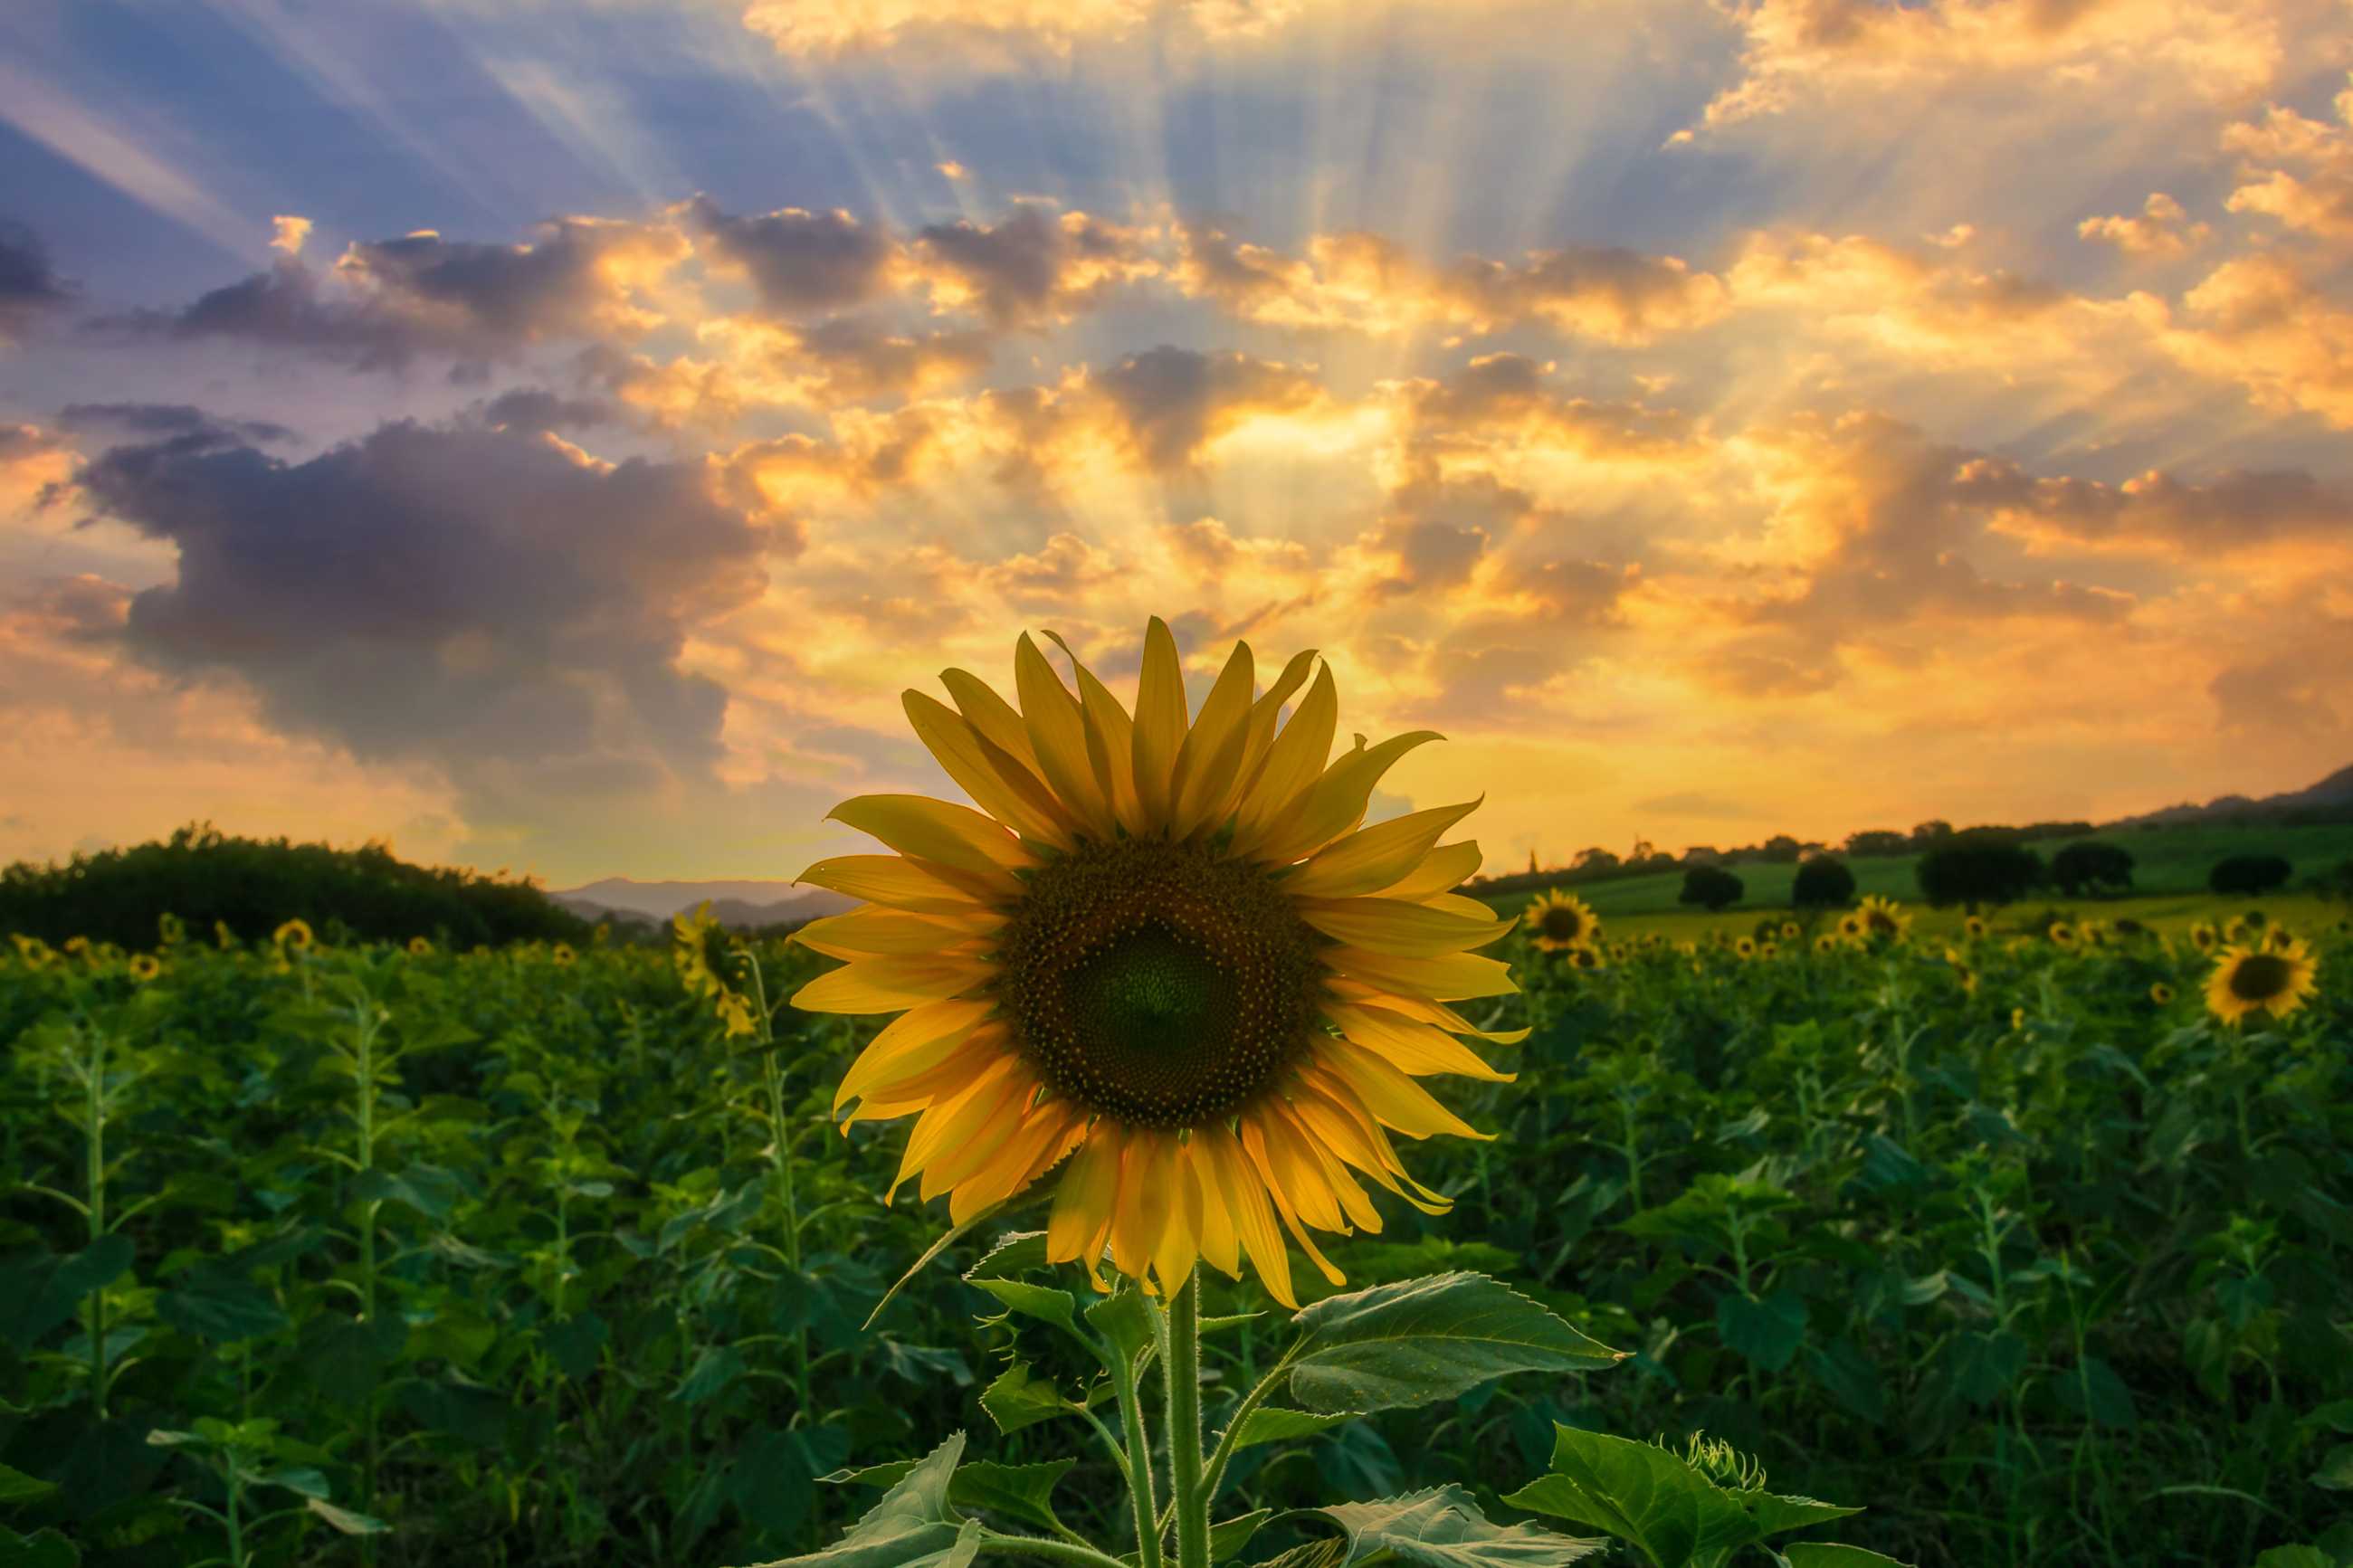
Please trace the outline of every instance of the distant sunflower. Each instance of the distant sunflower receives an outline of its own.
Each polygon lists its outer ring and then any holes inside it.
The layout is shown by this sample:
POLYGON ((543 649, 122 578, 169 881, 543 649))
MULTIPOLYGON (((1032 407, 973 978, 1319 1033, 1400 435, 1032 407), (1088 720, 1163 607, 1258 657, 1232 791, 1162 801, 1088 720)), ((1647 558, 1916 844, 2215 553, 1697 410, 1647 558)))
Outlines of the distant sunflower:
POLYGON ((2149 990, 2149 995, 2152 1002, 2160 1006, 2168 1005, 2175 1000, 2175 993, 2172 987, 2162 982, 2153 983, 2149 990))
POLYGON ((411 937, 406 945, 406 952, 413 957, 424 957, 431 955, 434 950, 430 940, 421 935, 411 937))
POLYGON ((553 963, 558 967, 569 967, 575 964, 576 958, 575 951, 569 944, 559 942, 554 945, 550 954, 553 963))
POLYGON ((1532 900, 1522 919, 1534 945, 1546 952, 1561 952, 1578 946, 1589 944, 1595 938, 1600 924, 1599 919, 1580 899, 1552 888, 1532 900))
POLYGON ((84 958, 90 953, 91 946, 88 937, 78 934, 67 939, 62 945, 62 952, 67 957, 84 958))
POLYGON ((57 957, 55 952, 43 939, 17 933, 11 936, 20 958, 29 970, 43 970, 57 957))
POLYGON ((301 952, 309 950, 314 943, 313 932, 306 921, 299 918, 292 918, 280 924, 273 932, 273 942, 280 948, 301 952))
POLYGON ((2189 938, 2194 946, 2202 953, 2211 954, 2219 945, 2218 931, 2211 923, 2201 921, 2193 924, 2189 929, 2189 938))
POLYGON ((1971 941, 1981 940, 1987 933, 1987 923, 1982 917, 1973 914, 1966 916, 1963 923, 1966 935, 1971 941))
POLYGON ((2063 949, 2074 951, 2080 944, 2079 932, 2067 921, 2054 921, 2049 927, 2046 934, 2052 943, 2063 949))
POLYGON ((1591 971, 1605 967, 1605 961, 1597 950, 1588 946, 1571 949, 1566 958, 1572 967, 1591 971))
POLYGON ((1979 979, 1975 970, 1965 963, 1957 963, 1952 966, 1957 982, 1967 994, 1975 995, 1978 989, 1979 979))
POLYGON ((2223 942, 2230 943, 2244 942, 2255 928, 2245 916, 2234 916, 2228 921, 2222 930, 2223 942))
POLYGON ((1741 959, 1746 960, 1756 958, 1758 951, 1757 942, 1753 938, 1745 935, 1737 938, 1733 944, 1736 955, 1741 959))
POLYGON ((2010 1016, 2010 1026, 2013 1031, 2022 1031, 2026 1023, 2026 1015, 2023 1007, 2012 1009, 2010 1016))
POLYGON ((158 959, 149 952, 132 955, 129 962, 128 970, 130 977, 135 982, 142 984, 153 981, 162 973, 162 967, 158 959))
POLYGON ((1760 959, 1770 960, 1778 957, 1780 951, 1778 942, 1771 940, 1767 940, 1759 944, 1758 952, 1760 959))
POLYGON ((1675 950, 1683 957, 1695 959, 1698 953, 1698 944, 1695 941, 1685 939, 1675 943, 1675 950))
POLYGON ((2266 929, 2263 944, 2266 952, 2284 952, 2298 942, 2286 927, 2274 924, 2266 929))
POLYGON ((1823 933, 1817 936, 1814 941, 1814 949, 1818 953, 1828 954, 1835 952, 1839 944, 1837 939, 1829 933, 1823 933))
POLYGON ((1801 934, 1800 928, 1796 921, 1784 921, 1779 927, 1779 936, 1784 940, 1794 940, 1801 934))
POLYGON ((2305 943, 2296 940, 2282 951, 2266 951, 2234 944, 2224 949, 2207 984, 2206 1000, 2210 1012, 2225 1024, 2238 1025, 2253 1013, 2263 1012, 2274 1020, 2296 1010, 2316 989, 2316 964, 2305 943))
POLYGON ((1859 913, 1849 913, 1841 916, 1839 925, 1839 935, 1852 942, 1863 940, 1867 928, 1863 917, 1859 913))
POLYGON ((235 932, 225 921, 216 919, 214 923, 214 930, 217 946, 222 951, 227 951, 235 945, 236 942, 235 932))
MULTIPOLYGON (((1430 1214, 1451 1205, 1408 1175, 1389 1135, 1485 1137, 1444 1108, 1416 1079, 1437 1073, 1506 1080, 1455 1036, 1516 1043, 1527 1030, 1486 1036, 1445 1003, 1516 991, 1504 963, 1473 954, 1515 923, 1452 891, 1481 861, 1474 843, 1438 843, 1477 803, 1439 807, 1360 828, 1375 784, 1428 731, 1330 754, 1339 708, 1331 669, 1301 654, 1257 697, 1250 648, 1239 644, 1189 723, 1176 641, 1157 617, 1148 625, 1134 716, 1075 658, 1076 696, 1026 634, 1015 648, 1018 710, 964 670, 942 674, 955 709, 910 690, 904 703, 917 735, 982 810, 911 795, 862 795, 831 815, 900 853, 821 860, 799 879, 869 900, 866 907, 805 925, 793 940, 849 963, 802 987, 791 1005, 814 1012, 902 1013, 869 1045, 838 1086, 835 1109, 858 1101, 848 1121, 919 1114, 891 1190, 920 1176, 920 1197, 949 1196, 951 1219, 965 1222, 1060 1170, 1047 1227, 1047 1257, 1094 1268, 1100 1259, 1163 1294, 1183 1286, 1200 1259, 1238 1279, 1245 1258, 1277 1300, 1294 1306, 1285 1231, 1335 1285, 1345 1281, 1308 1234, 1382 1228, 1358 1173, 1430 1214)), ((1588 945, 1574 945, 1570 963, 1598 964, 1588 945)))
POLYGON ((1873 938, 1902 939, 1909 929, 1912 917, 1894 902, 1878 895, 1869 895, 1862 900, 1858 911, 1865 934, 1873 938))

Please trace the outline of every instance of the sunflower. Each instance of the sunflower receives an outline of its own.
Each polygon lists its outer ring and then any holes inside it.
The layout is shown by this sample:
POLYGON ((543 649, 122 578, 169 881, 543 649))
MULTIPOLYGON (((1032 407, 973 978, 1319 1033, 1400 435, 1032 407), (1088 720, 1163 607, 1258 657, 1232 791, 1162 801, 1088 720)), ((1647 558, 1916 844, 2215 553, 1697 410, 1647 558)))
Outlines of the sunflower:
POLYGON ((2010 1026, 2013 1031, 2022 1031, 2026 1023, 2026 1015, 2023 1007, 2013 1007, 2010 1016, 2010 1026))
POLYGON ((406 945, 406 952, 413 957, 424 957, 430 956, 434 950, 430 940, 421 935, 411 937, 406 945))
POLYGON ((61 951, 67 957, 86 958, 90 952, 91 944, 86 936, 78 934, 67 939, 62 945, 61 951))
POLYGON ((2245 916, 2234 916, 2228 921, 2222 930, 2222 940, 2229 943, 2239 943, 2244 942, 2254 928, 2245 916))
POLYGON ((2223 950, 2205 991, 2207 1005, 2218 1019, 2228 1024, 2239 1024, 2252 1013, 2263 1012, 2275 1020, 2297 1009, 2316 989, 2316 963, 2304 942, 2294 941, 2284 950, 2267 951, 2253 946, 2232 945, 2223 950))
POLYGON ((576 955, 574 950, 569 944, 559 942, 553 946, 550 956, 554 965, 558 967, 570 967, 575 963, 576 955))
POLYGON ((1437 843, 1476 803, 1425 810, 1359 830, 1374 785, 1428 731, 1329 755, 1339 707, 1331 671, 1303 653, 1254 699, 1252 652, 1239 644, 1189 724, 1175 639, 1157 617, 1148 625, 1134 716, 1074 658, 1075 697, 1026 634, 1015 647, 1018 710, 965 670, 943 672, 955 709, 911 690, 904 704, 917 735, 982 810, 911 795, 859 796, 831 815, 900 853, 820 860, 799 879, 869 900, 867 907, 805 925, 793 940, 849 963, 800 988, 791 1005, 816 1012, 901 1013, 850 1067, 835 1096, 854 1121, 919 1114, 891 1191, 919 1176, 922 1199, 948 1194, 951 1219, 963 1224, 1060 1170, 1046 1232, 1049 1259, 1112 1267, 1162 1294, 1181 1288, 1200 1258, 1239 1279, 1244 1256, 1274 1298, 1294 1305, 1285 1230, 1333 1284, 1345 1282, 1308 1234, 1382 1228, 1357 1173, 1430 1214, 1451 1205, 1407 1174, 1389 1134, 1481 1137, 1415 1081, 1440 1073, 1507 1081, 1455 1036, 1516 1043, 1527 1030, 1486 1036, 1446 1003, 1515 992, 1504 963, 1472 954, 1516 923, 1451 890, 1480 864, 1474 843, 1437 843))
POLYGON ((129 961, 128 971, 130 977, 135 982, 142 984, 151 982, 160 975, 162 969, 159 960, 152 954, 141 953, 132 956, 129 961))
POLYGON ((1522 919, 1535 946, 1546 952, 1559 952, 1592 942, 1599 930, 1600 920, 1581 900, 1553 888, 1532 900, 1522 919))
POLYGON ((214 931, 217 946, 222 951, 227 951, 236 944, 235 933, 226 921, 216 919, 214 923, 214 931))
POLYGON ((2171 986, 2162 982, 2152 984, 2148 994, 2151 1001, 2160 1006, 2169 1005, 2175 999, 2175 994, 2171 986))
POLYGON ((1800 927, 1796 921, 1784 921, 1779 927, 1779 936, 1785 940, 1793 940, 1800 936, 1800 927))
POLYGON ((1849 913, 1841 917, 1839 925, 1839 936, 1852 942, 1861 942, 1865 935, 1866 928, 1863 917, 1858 913, 1849 913))
POLYGON ((1575 968, 1590 971, 1605 967, 1605 962, 1599 952, 1589 946, 1572 949, 1567 955, 1567 962, 1575 968))
POLYGON ((2263 945, 2266 951, 2274 952, 2285 952, 2298 942, 2284 925, 2271 925, 2265 931, 2263 945))
POLYGON ((1752 937, 1743 935, 1739 937, 1734 942, 1733 946, 1736 956, 1743 960, 1754 959, 1757 952, 1757 944, 1752 937))
POLYGON ((1762 959, 1770 960, 1778 957, 1780 951, 1778 942, 1767 940, 1759 944, 1758 952, 1762 959))
POLYGON ((1865 934, 1870 937, 1901 940, 1908 930, 1912 917, 1889 900, 1875 894, 1865 896, 1859 908, 1858 915, 1865 934))
POLYGON ((2079 934, 2073 926, 2063 921, 2052 922, 2047 931, 2047 936, 2052 943, 2063 949, 2073 950, 2079 945, 2079 934))
POLYGON ((1823 933, 1817 936, 1814 941, 1814 950, 1819 953, 1827 954, 1835 952, 1839 944, 1836 938, 1828 933, 1823 933))
POLYGON ((14 933, 11 938, 22 961, 29 970, 38 971, 47 967, 57 955, 43 939, 14 933))
POLYGON ((2194 946, 2202 953, 2212 953, 2220 943, 2217 931, 2211 923, 2200 921, 2193 924, 2189 930, 2189 938, 2194 946))
POLYGON ((1983 917, 1972 914, 1966 917, 1963 923, 1966 935, 1971 941, 1980 940, 1986 935, 1988 928, 1983 917))
POLYGON ((290 948, 297 952, 308 951, 314 943, 313 934, 306 921, 298 917, 282 922, 273 931, 273 941, 280 948, 290 948))
POLYGON ((1679 942, 1675 944, 1677 953, 1686 958, 1696 959, 1698 952, 1698 943, 1694 941, 1687 939, 1679 942))

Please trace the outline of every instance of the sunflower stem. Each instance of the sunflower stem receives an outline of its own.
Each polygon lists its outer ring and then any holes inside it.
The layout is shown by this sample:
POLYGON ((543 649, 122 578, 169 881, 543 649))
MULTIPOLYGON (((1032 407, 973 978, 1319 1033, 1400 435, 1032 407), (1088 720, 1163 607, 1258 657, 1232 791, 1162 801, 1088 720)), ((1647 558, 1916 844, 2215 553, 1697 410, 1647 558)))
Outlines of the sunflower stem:
POLYGON ((1208 1568, 1208 1495, 1206 1488, 1201 1438, 1198 1307, 1199 1274, 1197 1265, 1171 1300, 1166 1319, 1167 1347, 1164 1355, 1168 1410, 1167 1439, 1176 1519, 1177 1568, 1208 1568))
POLYGON ((1163 1568, 1163 1557, 1149 1437, 1144 1419, 1136 1360, 1122 1352, 1114 1367, 1115 1384, 1128 1454, 1127 1472, 1137 1539, 1138 1568, 1163 1568))

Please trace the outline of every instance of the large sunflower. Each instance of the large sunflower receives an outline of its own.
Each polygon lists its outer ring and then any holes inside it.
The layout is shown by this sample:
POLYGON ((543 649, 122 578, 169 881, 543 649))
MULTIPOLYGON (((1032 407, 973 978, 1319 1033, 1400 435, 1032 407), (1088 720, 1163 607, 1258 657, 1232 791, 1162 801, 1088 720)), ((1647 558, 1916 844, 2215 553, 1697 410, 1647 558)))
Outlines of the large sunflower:
POLYGON ((2284 949, 2269 950, 2255 946, 2225 946, 2206 988, 2209 1011, 2224 1023, 2237 1025, 2253 1013, 2263 1012, 2276 1019, 2296 1010, 2316 989, 2316 963, 2305 942, 2296 940, 2284 949))
POLYGON ((1438 843, 1477 803, 1450 805, 1359 828, 1374 787, 1395 761, 1436 735, 1420 731, 1330 757, 1338 704, 1331 671, 1303 653, 1255 698, 1251 650, 1239 644, 1189 725, 1176 643, 1157 617, 1148 626, 1134 716, 1077 660, 1075 698, 1026 634, 1016 648, 1018 710, 965 670, 943 672, 954 708, 911 690, 903 702, 917 735, 981 810, 913 795, 861 795, 830 814, 899 852, 820 860, 800 879, 868 900, 866 907, 806 925, 795 940, 848 963, 801 988, 792 1005, 813 1012, 899 1013, 848 1069, 835 1098, 857 1120, 917 1115, 892 1190, 913 1179, 962 1224, 1060 1168, 1047 1230, 1050 1259, 1112 1266, 1164 1294, 1182 1286, 1199 1258, 1237 1279, 1245 1256, 1275 1298, 1294 1306, 1285 1230, 1332 1283, 1345 1282, 1308 1234, 1382 1227, 1359 1173, 1430 1214, 1450 1205, 1407 1174, 1388 1136, 1480 1135, 1415 1081, 1440 1073, 1506 1080, 1455 1036, 1515 1044, 1527 1031, 1484 1035, 1446 1003, 1514 992, 1504 963, 1469 952, 1502 937, 1514 922, 1451 890, 1481 863, 1475 843, 1438 843))
POLYGON ((1876 894, 1864 896, 1857 910, 1866 938, 1887 938, 1900 941, 1908 930, 1912 917, 1893 901, 1876 894))
POLYGON ((1601 920, 1578 898, 1551 888, 1531 901, 1524 917, 1532 943, 1545 952, 1558 952, 1594 942, 1601 920))

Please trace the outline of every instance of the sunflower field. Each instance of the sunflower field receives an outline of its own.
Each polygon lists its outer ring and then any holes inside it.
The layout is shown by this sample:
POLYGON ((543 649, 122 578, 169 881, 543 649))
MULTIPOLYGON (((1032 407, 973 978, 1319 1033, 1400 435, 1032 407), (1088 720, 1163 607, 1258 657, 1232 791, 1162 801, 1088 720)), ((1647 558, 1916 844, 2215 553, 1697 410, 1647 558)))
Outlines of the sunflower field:
MULTIPOLYGON (((1107 1568, 1250 1563, 1539 1568, 1563 1563, 2344 1567, 2353 1547, 2353 941, 2233 908, 2181 934, 2012 912, 1937 921, 1888 900, 1689 938, 1553 895, 1492 911, 1451 891, 1477 862, 1427 829, 1356 832, 1362 799, 1311 831, 1317 764, 1290 758, 1299 812, 1192 791, 1183 701, 1155 720, 1150 649, 1131 754, 1170 753, 1176 783, 1099 797, 1122 821, 1017 874, 1029 928, 998 931, 988 864, 944 878, 858 861, 874 905, 779 945, 682 917, 669 945, 331 946, 294 921, 265 943, 165 927, 151 948, 16 941, 0 969, 0 1564, 735 1564, 802 1557, 826 1568, 960 1568, 980 1555, 1107 1568), (1251 841, 1303 863, 1303 918, 1343 946, 1295 950, 1218 934, 1263 916, 1229 867, 1251 841), (1496 984, 1424 985, 1429 960, 1384 958, 1407 930, 1485 949, 1496 984), (1312 1054, 1260 1058, 1318 1015, 1284 1012, 1294 969, 1330 989, 1312 1054), (967 1007, 958 953, 1001 962, 1000 1012, 967 1007), (1198 1071, 1165 1066, 1200 1030, 1224 1043, 1198 1071), (1247 982, 1229 1003, 1202 971, 1230 955, 1247 982), (1250 1095, 1276 1068, 1298 1075, 1282 1109, 1250 1095)), ((871 804, 843 812, 889 842, 944 830, 935 813, 871 804)), ((1003 804, 1046 837, 1075 822, 1036 792, 1003 804)), ((1246 665, 1229 723, 1250 733, 1246 665)))

